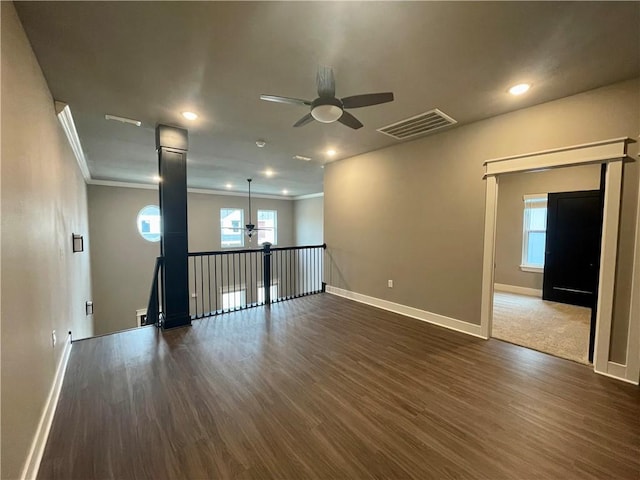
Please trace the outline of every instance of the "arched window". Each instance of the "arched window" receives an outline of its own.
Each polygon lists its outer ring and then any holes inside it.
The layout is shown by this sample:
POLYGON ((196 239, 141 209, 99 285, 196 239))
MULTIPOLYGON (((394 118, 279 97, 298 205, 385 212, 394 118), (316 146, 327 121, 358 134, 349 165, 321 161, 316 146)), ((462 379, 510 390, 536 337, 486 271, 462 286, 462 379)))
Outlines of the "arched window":
POLYGON ((149 205, 141 209, 137 217, 137 225, 140 235, 146 240, 152 242, 158 242, 161 237, 161 217, 159 207, 155 205, 149 205))

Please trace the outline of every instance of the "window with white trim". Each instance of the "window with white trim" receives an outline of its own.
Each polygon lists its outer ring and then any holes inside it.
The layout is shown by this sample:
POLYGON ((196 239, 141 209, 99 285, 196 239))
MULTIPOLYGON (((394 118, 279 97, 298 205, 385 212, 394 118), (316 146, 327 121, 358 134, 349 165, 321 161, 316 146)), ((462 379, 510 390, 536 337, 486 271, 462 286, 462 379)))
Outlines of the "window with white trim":
POLYGON ((521 266, 522 270, 542 271, 544 267, 547 217, 547 194, 537 194, 533 195, 524 195, 523 233, 522 262, 521 266))
POLYGON ((244 234, 245 230, 244 221, 244 209, 228 208, 221 208, 220 213, 221 237, 221 247, 225 248, 244 247, 244 234))
POLYGON ((258 210, 257 217, 258 239, 258 244, 261 245, 266 242, 276 245, 277 243, 277 211, 273 210, 258 210))

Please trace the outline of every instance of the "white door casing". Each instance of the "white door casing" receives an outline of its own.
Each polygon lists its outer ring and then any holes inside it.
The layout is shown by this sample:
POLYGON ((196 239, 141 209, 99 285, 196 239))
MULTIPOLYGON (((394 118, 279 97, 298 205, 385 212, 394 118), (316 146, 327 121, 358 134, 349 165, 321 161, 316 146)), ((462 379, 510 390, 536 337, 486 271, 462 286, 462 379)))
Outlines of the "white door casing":
MULTIPOLYGON (((594 360, 594 370, 599 373, 638 383, 636 379, 628 376, 634 372, 624 372, 621 378, 620 365, 614 364, 616 368, 610 371, 609 352, 613 309, 622 181, 622 162, 631 158, 627 155, 627 145, 635 141, 627 137, 613 139, 514 156, 488 160, 484 162, 486 185, 485 220, 481 322, 481 333, 487 338, 491 337, 493 310, 493 299, 495 260, 495 244, 499 174, 524 172, 589 164, 606 164, 606 172, 603 225, 597 306, 594 360)), ((637 357, 640 353, 636 342, 628 342, 627 359, 637 357)), ((635 332, 635 319, 629 318, 629 334, 635 332)))

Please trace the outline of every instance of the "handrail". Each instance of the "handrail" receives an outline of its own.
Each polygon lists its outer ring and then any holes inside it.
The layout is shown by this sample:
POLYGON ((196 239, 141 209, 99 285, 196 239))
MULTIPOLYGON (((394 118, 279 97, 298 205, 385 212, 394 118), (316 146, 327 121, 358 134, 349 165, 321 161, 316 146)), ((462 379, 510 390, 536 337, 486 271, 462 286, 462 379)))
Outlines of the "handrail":
MULTIPOLYGON (((191 294, 190 314, 192 318, 199 318, 279 302, 303 296, 324 292, 323 272, 325 244, 315 245, 283 247, 273 247, 266 242, 262 248, 197 252, 188 252, 189 268, 188 287, 191 294)), ((164 294, 161 276, 165 257, 157 257, 154 268, 145 324, 162 325, 162 309, 164 294)))
POLYGON ((266 242, 261 248, 196 252, 188 252, 189 270, 190 314, 193 319, 279 302, 303 296, 324 292, 323 272, 325 244, 287 247, 273 247, 266 242))
POLYGON ((318 245, 299 246, 283 247, 271 247, 271 251, 295 250, 299 250, 313 248, 322 248, 326 250, 326 243, 318 245))
MULTIPOLYGON (((193 252, 189 252, 188 257, 203 256, 217 255, 234 254, 249 253, 256 252, 263 252, 264 248, 257 248, 253 249, 232 249, 213 251, 193 252)), ((294 250, 298 250, 312 248, 321 248, 326 249, 326 243, 318 245, 299 246, 281 247, 271 247, 270 251, 294 250)))
POLYGON ((261 252, 264 250, 261 248, 254 249, 232 249, 217 251, 190 252, 188 254, 189 257, 211 255, 220 255, 229 254, 234 253, 232 254, 246 253, 257 252, 261 252))

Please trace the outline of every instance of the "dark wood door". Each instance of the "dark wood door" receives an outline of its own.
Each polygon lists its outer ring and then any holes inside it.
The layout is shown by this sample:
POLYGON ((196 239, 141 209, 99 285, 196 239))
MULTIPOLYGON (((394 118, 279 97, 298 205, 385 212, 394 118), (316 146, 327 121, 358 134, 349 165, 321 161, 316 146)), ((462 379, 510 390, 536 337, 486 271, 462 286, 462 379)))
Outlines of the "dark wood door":
POLYGON ((575 192, 549 193, 548 198, 547 231, 546 238, 544 275, 543 282, 543 299, 558 302, 588 307, 595 309, 597 298, 602 224, 603 198, 600 190, 575 192))

